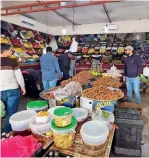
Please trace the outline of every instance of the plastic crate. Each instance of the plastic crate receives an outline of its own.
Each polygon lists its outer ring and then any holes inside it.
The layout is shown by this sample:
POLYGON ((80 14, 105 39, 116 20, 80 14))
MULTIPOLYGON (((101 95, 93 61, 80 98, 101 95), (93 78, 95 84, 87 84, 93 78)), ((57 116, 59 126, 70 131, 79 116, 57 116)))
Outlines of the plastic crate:
POLYGON ((120 129, 116 130, 115 141, 115 145, 114 150, 115 148, 115 154, 122 155, 131 156, 135 156, 140 157, 141 155, 141 144, 143 125, 144 125, 143 121, 142 121, 139 113, 138 110, 130 109, 121 109, 117 108, 116 110, 115 108, 115 123, 120 127, 118 128, 120 129))

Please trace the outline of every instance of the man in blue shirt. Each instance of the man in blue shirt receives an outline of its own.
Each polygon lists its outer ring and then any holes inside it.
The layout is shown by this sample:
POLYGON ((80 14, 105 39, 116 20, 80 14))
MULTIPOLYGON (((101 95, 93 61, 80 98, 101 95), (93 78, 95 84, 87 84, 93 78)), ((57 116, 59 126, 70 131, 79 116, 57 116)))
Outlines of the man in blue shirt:
POLYGON ((126 81, 127 91, 128 94, 128 98, 131 103, 132 100, 132 98, 133 90, 136 96, 136 103, 139 104, 141 103, 140 90, 140 75, 142 71, 142 62, 140 56, 133 54, 133 48, 132 46, 128 46, 125 48, 125 52, 129 56, 124 59, 124 81, 126 81))
POLYGON ((59 77, 59 80, 62 76, 62 72, 60 70, 58 62, 55 56, 53 55, 52 54, 52 49, 51 47, 47 47, 46 50, 46 54, 43 54, 40 59, 40 63, 42 75, 42 79, 44 90, 47 90, 55 87, 57 82, 57 77, 59 77))

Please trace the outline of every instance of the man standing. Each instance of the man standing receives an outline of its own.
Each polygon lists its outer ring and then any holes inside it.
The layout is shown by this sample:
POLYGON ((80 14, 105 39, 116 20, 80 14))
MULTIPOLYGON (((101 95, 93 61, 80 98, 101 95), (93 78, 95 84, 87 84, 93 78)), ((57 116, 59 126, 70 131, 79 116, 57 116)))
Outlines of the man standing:
POLYGON ((125 48, 125 52, 129 56, 124 59, 124 81, 126 81, 127 90, 128 96, 128 98, 130 102, 132 101, 132 97, 133 91, 134 91, 136 98, 136 103, 139 104, 141 103, 140 90, 140 75, 142 71, 142 62, 140 56, 133 54, 133 50, 134 50, 132 46, 128 46, 125 48))
POLYGON ((69 79, 69 75, 70 65, 70 60, 69 53, 71 53, 67 50, 65 50, 65 53, 61 54, 58 60, 60 68, 63 73, 63 79, 65 80, 69 79))
POLYGON ((4 103, 6 107, 6 115, 4 125, 4 132, 8 132, 11 131, 11 125, 9 124, 9 120, 10 116, 17 112, 18 107, 19 103, 20 93, 19 87, 20 85, 22 95, 24 95, 26 93, 24 81, 21 71, 16 60, 9 58, 9 57, 12 53, 12 49, 10 45, 8 44, 3 44, 2 42, 1 47, 1 51, 0 58, 1 62, 0 75, 1 80, 0 85, 1 99, 4 103))
POLYGON ((47 90, 55 87, 57 82, 57 73, 60 79, 62 76, 62 72, 60 70, 58 62, 55 56, 51 54, 54 52, 52 52, 52 48, 51 47, 47 47, 46 50, 46 54, 43 54, 40 59, 40 63, 42 75, 42 81, 44 90, 47 90))

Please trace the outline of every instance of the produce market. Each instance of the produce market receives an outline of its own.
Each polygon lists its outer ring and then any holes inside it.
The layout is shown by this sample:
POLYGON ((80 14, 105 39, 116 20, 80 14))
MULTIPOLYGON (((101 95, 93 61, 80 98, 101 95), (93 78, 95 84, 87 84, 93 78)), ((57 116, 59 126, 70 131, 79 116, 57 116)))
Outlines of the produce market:
POLYGON ((0 88, 1 98, 0 102, 1 132, 1 157, 90 157, 149 157, 149 60, 149 1, 143 1, 100 0, 94 1, 90 0, 82 1, 47 1, 43 0, 25 1, 7 1, 1 0, 1 34, 0 38, 1 50, 1 78, 0 88))

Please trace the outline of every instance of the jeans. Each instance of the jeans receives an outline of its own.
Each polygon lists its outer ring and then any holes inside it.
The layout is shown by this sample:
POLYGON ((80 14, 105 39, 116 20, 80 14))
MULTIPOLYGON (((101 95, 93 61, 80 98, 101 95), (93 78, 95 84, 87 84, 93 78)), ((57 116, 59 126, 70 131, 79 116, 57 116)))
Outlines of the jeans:
POLYGON ((136 98, 136 103, 139 104, 141 103, 140 90, 140 78, 134 78, 136 77, 133 78, 127 77, 126 81, 127 91, 128 98, 130 102, 132 101, 132 97, 133 91, 134 91, 136 98))
POLYGON ((52 81, 41 81, 43 82, 43 86, 44 90, 47 90, 55 87, 57 83, 57 79, 56 79, 52 81))
POLYGON ((9 122, 9 118, 15 113, 16 113, 18 108, 20 95, 20 90, 18 89, 11 89, 13 90, 9 90, 1 91, 1 99, 4 103, 6 107, 6 114, 4 124, 4 132, 8 133, 9 132, 12 130, 11 127, 11 126, 9 122))

